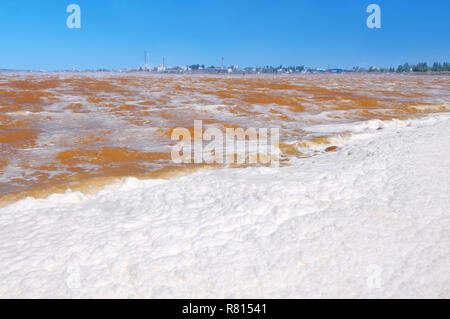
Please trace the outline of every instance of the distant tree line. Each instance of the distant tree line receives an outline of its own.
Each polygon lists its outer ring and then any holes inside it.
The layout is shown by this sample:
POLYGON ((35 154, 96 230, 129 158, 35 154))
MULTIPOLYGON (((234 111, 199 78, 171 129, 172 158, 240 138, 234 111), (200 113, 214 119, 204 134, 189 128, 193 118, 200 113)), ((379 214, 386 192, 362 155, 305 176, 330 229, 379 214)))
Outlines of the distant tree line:
MULTIPOLYGON (((396 68, 392 67, 388 68, 378 68, 373 66, 368 69, 359 67, 354 67, 352 70, 356 72, 382 72, 380 73, 388 72, 392 73, 396 72, 400 73, 405 72, 450 72, 450 63, 446 62, 442 63, 436 62, 429 66, 426 62, 415 64, 411 64, 406 63, 402 65, 400 65, 396 68)), ((314 69, 305 68, 304 66, 297 66, 293 65, 289 66, 271 66, 267 65, 267 66, 257 68, 259 72, 265 73, 288 72, 301 72, 305 70, 308 71, 313 71, 314 69)))
MULTIPOLYGON (((425 62, 415 64, 410 64, 406 63, 402 65, 399 65, 396 69, 391 67, 392 68, 380 68, 370 67, 368 71, 371 72, 395 72, 399 73, 408 72, 450 72, 450 63, 448 62, 441 63, 437 62, 433 63, 433 65, 429 65, 425 62)), ((357 69, 360 70, 362 69, 357 69)))
POLYGON ((450 70, 450 63, 448 62, 441 63, 435 62, 432 66, 428 66, 426 62, 422 62, 424 63, 419 63, 415 65, 408 65, 407 63, 397 68, 397 72, 449 72, 450 70))

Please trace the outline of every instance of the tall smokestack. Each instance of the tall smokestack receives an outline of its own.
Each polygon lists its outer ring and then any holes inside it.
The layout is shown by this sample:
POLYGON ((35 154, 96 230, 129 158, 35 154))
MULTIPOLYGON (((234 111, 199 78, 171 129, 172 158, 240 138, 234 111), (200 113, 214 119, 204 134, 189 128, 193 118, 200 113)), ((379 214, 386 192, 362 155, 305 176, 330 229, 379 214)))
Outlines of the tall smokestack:
POLYGON ((144 62, 143 69, 146 70, 150 70, 150 56, 148 51, 144 51, 144 62))

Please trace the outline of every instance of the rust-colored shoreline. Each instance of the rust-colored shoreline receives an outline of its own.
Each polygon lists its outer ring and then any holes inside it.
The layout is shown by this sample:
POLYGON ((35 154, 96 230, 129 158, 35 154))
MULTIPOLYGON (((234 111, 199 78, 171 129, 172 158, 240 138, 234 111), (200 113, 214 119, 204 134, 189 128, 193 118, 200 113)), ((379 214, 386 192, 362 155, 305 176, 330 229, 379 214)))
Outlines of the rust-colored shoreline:
POLYGON ((42 199, 54 194, 64 194, 69 190, 75 192, 79 192, 86 195, 94 195, 106 187, 112 185, 119 184, 129 177, 134 177, 142 180, 151 179, 172 179, 188 175, 195 172, 216 169, 223 166, 208 164, 192 164, 192 166, 186 167, 167 167, 151 172, 134 176, 112 176, 88 178, 67 184, 51 185, 47 187, 32 189, 21 192, 0 196, 0 208, 3 208, 16 202, 29 197, 36 199, 42 199))

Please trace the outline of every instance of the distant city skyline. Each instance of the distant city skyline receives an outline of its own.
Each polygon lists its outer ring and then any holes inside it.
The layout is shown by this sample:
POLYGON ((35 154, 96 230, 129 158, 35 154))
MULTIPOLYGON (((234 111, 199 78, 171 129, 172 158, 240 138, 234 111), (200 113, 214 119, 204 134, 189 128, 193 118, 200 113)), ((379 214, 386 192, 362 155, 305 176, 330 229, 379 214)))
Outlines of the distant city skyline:
POLYGON ((390 67, 396 67, 402 63, 435 62, 450 61, 450 42, 448 38, 450 27, 450 1, 434 0, 398 1, 378 0, 364 1, 358 0, 276 1, 258 0, 238 1, 234 0, 220 1, 193 0, 189 1, 166 0, 162 1, 120 0, 91 1, 87 0, 51 1, 20 0, 0 4, 0 36, 2 43, 0 54, 0 69, 35 70, 92 69, 117 69, 138 68, 145 63, 144 51, 148 51, 151 67, 161 65, 164 56, 166 66, 182 66, 196 64, 221 66, 223 56, 225 66, 237 65, 241 67, 302 65, 314 68, 390 67), (82 29, 69 29, 66 25, 66 7, 73 2, 81 7, 82 29), (367 14, 366 9, 370 3, 377 3, 381 8, 382 29, 369 29, 366 25, 367 14))

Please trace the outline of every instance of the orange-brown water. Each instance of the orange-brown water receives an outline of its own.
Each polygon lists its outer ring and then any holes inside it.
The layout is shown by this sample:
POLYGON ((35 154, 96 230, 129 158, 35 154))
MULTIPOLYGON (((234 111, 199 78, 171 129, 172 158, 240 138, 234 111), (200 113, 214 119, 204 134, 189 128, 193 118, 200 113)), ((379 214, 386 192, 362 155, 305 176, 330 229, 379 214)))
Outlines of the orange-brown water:
MULTIPOLYGON (((299 149, 314 144, 326 144, 331 133, 323 134, 306 133, 302 128, 306 126, 376 119, 403 119, 420 116, 427 113, 448 111, 450 98, 450 75, 377 75, 361 74, 274 76, 210 76, 103 73, 0 73, 0 205, 29 195, 40 197, 68 189, 95 189, 123 176, 169 177, 190 172, 206 165, 174 164, 170 158, 171 147, 176 143, 170 140, 172 128, 185 127, 192 132, 194 120, 203 120, 203 128, 213 126, 223 129, 241 127, 269 128, 280 127, 281 163, 287 163, 290 157, 303 157, 299 149)), ((328 145, 326 151, 336 151, 334 145, 328 145)))

